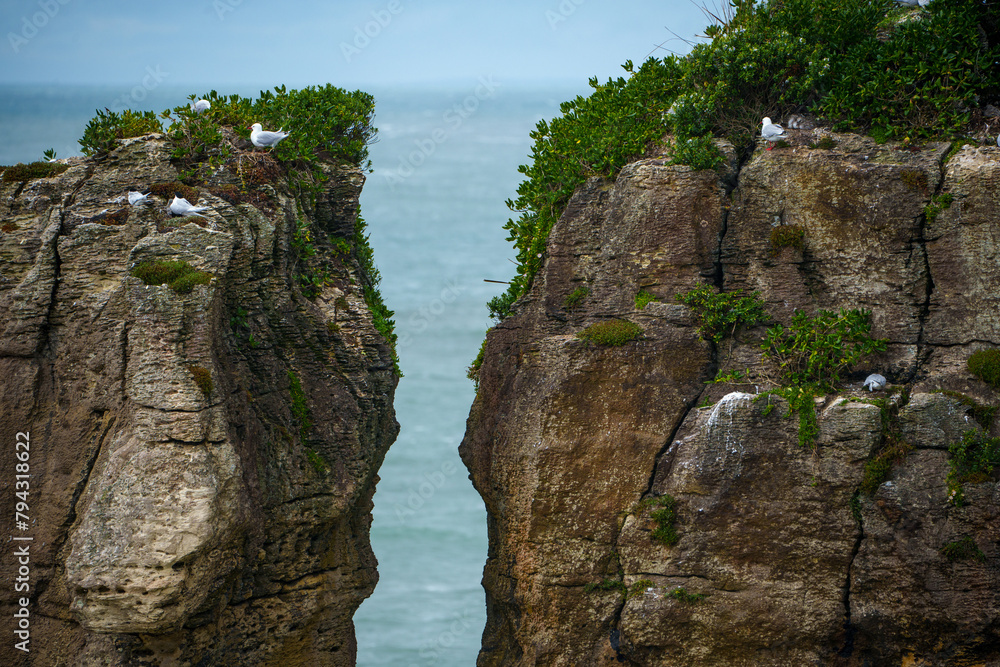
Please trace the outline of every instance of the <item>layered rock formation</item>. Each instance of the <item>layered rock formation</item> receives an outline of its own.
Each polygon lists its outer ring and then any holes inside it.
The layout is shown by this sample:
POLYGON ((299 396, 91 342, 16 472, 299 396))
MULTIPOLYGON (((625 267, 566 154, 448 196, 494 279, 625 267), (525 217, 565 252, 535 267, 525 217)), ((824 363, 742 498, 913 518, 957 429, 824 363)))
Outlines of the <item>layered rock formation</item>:
POLYGON ((30 544, 30 653, 16 649, 8 631, 0 649, 4 665, 352 665, 356 651, 352 614, 373 589, 378 576, 368 534, 377 471, 398 430, 392 404, 396 381, 390 348, 373 325, 362 287, 366 280, 352 250, 362 174, 359 169, 322 165, 330 178, 315 197, 293 186, 270 156, 249 156, 219 171, 193 196, 209 208, 202 218, 168 219, 165 198, 179 175, 162 134, 132 139, 102 159, 74 159, 58 177, 4 184, 1 194, 0 369, 0 430, 10 445, 0 459, 0 507, 15 507, 15 433, 30 432, 29 526, 11 529, 21 540, 4 547, 0 612, 9 622, 20 607, 13 581, 19 567, 12 548, 30 544), (146 284, 133 274, 136 266, 179 261, 204 274, 192 287, 146 284), (132 188, 162 193, 136 208, 116 199, 132 188))
POLYGON ((491 330, 461 453, 487 506, 490 549, 483 577, 489 613, 479 665, 855 665, 985 665, 1000 662, 1000 491, 994 477, 964 485, 966 503, 958 507, 948 496, 949 446, 978 425, 971 404, 997 405, 1000 395, 968 372, 964 363, 972 351, 1000 345, 999 201, 1000 149, 966 147, 949 157, 947 143, 906 150, 852 135, 832 135, 834 148, 809 147, 827 131, 789 132, 792 147, 754 153, 744 165, 695 173, 654 153, 625 167, 613 184, 594 179, 578 190, 550 235, 544 268, 510 317, 491 330), (677 302, 677 294, 707 283, 726 291, 759 291, 772 318, 787 325, 795 310, 862 308, 872 311, 873 335, 890 340, 887 351, 856 370, 838 394, 817 398, 819 434, 814 448, 798 445, 798 424, 782 397, 757 395, 775 386, 761 356, 762 326, 715 346, 699 337, 691 311, 677 302), (644 336, 619 347, 599 347, 575 337, 587 325, 615 317, 640 324, 644 336), (859 493, 867 462, 893 438, 911 447, 873 494, 859 493), (888 377, 892 391, 871 395, 860 387, 865 374, 878 371, 888 377), (717 373, 750 368, 752 384, 710 384, 717 373), (653 537, 672 507, 676 542, 653 537), (782 244, 781 227, 802 231, 802 243, 782 244), (590 291, 575 308, 565 297, 584 284, 590 291), (641 289, 659 299, 640 310, 634 299, 641 289), (890 396, 884 410, 863 399, 890 396))

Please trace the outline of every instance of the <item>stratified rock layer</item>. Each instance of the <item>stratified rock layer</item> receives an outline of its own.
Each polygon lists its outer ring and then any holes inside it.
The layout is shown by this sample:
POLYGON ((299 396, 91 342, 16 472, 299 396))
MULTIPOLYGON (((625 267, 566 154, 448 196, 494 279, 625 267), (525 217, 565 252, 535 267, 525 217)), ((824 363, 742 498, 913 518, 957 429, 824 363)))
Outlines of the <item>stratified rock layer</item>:
MULTIPOLYGON (((111 201, 127 191, 178 180, 168 145, 160 134, 131 140, 102 160, 73 160, 69 169, 55 178, 3 185, 0 213, 5 231, 0 236, 0 371, 3 377, 0 429, 9 440, 19 431, 30 431, 30 517, 31 555, 31 641, 28 655, 3 642, 0 663, 41 665, 353 665, 356 651, 352 615, 378 579, 367 533, 377 470, 398 429, 391 403, 396 383, 390 349, 374 327, 362 293, 363 276, 351 254, 332 250, 339 238, 351 245, 363 175, 358 169, 324 166, 330 177, 314 202, 307 196, 293 197, 283 176, 254 187, 255 203, 231 203, 212 192, 230 196, 252 170, 265 175, 268 157, 247 157, 246 173, 218 172, 197 203, 211 207, 202 218, 168 219, 165 200, 155 195, 142 207, 111 201), (138 263, 179 260, 212 275, 210 282, 180 294, 167 285, 146 285, 130 273, 138 263), (319 271, 326 278, 314 298, 305 298, 297 285, 319 271), (306 251, 295 229, 307 222, 315 255, 306 251)), ((15 459, 5 455, 0 466, 0 506, 13 507, 15 459)), ((10 620, 18 598, 9 584, 0 595, 0 613, 10 620)), ((6 548, 0 568, 10 583, 18 565, 6 548)))
POLYGON ((970 403, 998 404, 997 392, 971 376, 964 365, 971 351, 1000 345, 996 235, 1000 149, 966 147, 946 161, 946 143, 905 151, 853 135, 833 135, 834 149, 808 148, 823 131, 789 132, 792 148, 756 151, 740 169, 696 173, 650 156, 625 167, 613 184, 592 180, 578 190, 549 237, 546 263, 513 315, 491 330, 461 453, 487 506, 490 549, 484 573, 488 613, 479 665, 631 665, 783 667, 790 665, 883 665, 946 666, 1000 664, 1000 554, 998 548, 1000 493, 995 478, 965 485, 965 506, 948 502, 948 446, 978 426, 970 403), (761 365, 761 327, 714 346, 699 338, 690 312, 675 296, 706 282, 728 291, 758 291, 775 319, 788 325, 795 310, 862 308, 872 311, 873 335, 889 339, 888 350, 851 376, 840 394, 818 398, 819 434, 815 448, 802 448, 785 400, 761 395, 774 371, 761 365), (643 336, 620 347, 598 347, 574 337, 587 325, 609 318, 629 319, 643 327, 643 336), (885 446, 887 430, 911 448, 872 495, 858 493, 868 460, 885 446), (863 377, 874 370, 888 376, 894 397, 883 411, 865 399, 887 397, 862 390, 863 377), (655 538, 656 512, 671 497, 676 506, 675 545, 655 538), (749 369, 757 384, 705 384, 719 373, 749 369), (948 559, 946 545, 972 539, 983 557, 948 559), (783 246, 774 230, 792 226, 802 232, 802 245, 783 246), (634 303, 640 289, 659 298, 640 311, 634 303), (584 284, 590 291, 577 305, 565 297, 584 284))

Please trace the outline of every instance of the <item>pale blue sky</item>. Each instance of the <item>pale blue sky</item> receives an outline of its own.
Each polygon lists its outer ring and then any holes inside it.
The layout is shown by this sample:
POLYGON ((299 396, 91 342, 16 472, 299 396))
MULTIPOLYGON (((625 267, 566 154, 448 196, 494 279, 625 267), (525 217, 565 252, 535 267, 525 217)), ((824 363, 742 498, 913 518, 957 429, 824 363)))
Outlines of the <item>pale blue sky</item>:
MULTIPOLYGON (((8 0, 0 5, 0 83, 31 83, 139 85, 152 74, 166 85, 220 88, 239 84, 299 86, 329 82, 344 87, 355 87, 457 82, 489 75, 505 81, 584 81, 593 75, 602 80, 623 74, 619 66, 628 58, 638 63, 652 53, 667 55, 655 46, 671 38, 670 30, 689 38, 709 23, 691 0, 506 0, 502 2, 440 0, 317 1, 266 3, 259 0, 182 0, 171 2, 92 0, 8 0)), ((684 53, 688 46, 675 40, 665 46, 684 53)))

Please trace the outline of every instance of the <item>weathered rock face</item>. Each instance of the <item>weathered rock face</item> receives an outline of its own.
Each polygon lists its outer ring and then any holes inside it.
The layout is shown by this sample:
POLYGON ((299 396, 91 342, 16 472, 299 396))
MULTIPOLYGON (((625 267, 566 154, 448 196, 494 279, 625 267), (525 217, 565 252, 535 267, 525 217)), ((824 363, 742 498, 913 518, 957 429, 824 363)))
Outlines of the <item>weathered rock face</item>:
MULTIPOLYGON (((101 161, 78 159, 59 177, 4 185, 0 210, 5 231, 0 237, 3 276, 0 285, 1 430, 11 442, 18 431, 30 432, 30 526, 14 536, 30 536, 30 654, 5 641, 0 649, 2 664, 60 665, 225 664, 352 665, 356 651, 352 615, 378 579, 367 533, 377 471, 398 430, 391 404, 396 383, 390 349, 374 327, 360 287, 364 279, 352 255, 332 249, 339 239, 351 244, 363 174, 357 169, 326 167, 331 178, 315 200, 293 197, 283 176, 254 188, 257 202, 232 204, 216 195, 248 175, 219 172, 200 193, 205 217, 168 221, 163 198, 153 196, 145 207, 109 202, 127 191, 178 180, 163 136, 153 135, 129 141, 101 161), (212 275, 210 282, 180 294, 168 285, 146 285, 130 273, 138 263, 179 260, 212 275), (326 276, 313 299, 302 296, 301 275, 326 276), (308 222, 316 253, 303 252, 296 228, 308 222)), ((14 507, 15 458, 10 451, 0 462, 2 506, 14 507)), ((0 593, 0 612, 9 620, 20 605, 12 583, 0 593)), ((11 583, 19 565, 6 547, 1 566, 4 580, 11 583)))
POLYGON ((756 152, 745 165, 721 173, 695 172, 648 157, 624 168, 614 184, 591 181, 579 189, 549 237, 546 265, 514 314, 491 331, 461 453, 487 506, 490 549, 483 577, 489 613, 479 665, 854 665, 986 665, 1000 660, 1000 553, 997 546, 1000 493, 996 480, 965 484, 966 504, 948 502, 948 446, 977 425, 967 399, 996 406, 998 394, 969 374, 964 363, 973 350, 1000 345, 997 180, 1000 176, 1000 149, 965 147, 944 164, 948 145, 930 144, 917 151, 900 150, 851 135, 835 135, 835 149, 808 148, 816 135, 790 132, 793 148, 756 152), (756 396, 770 384, 706 384, 717 372, 753 368, 761 375, 760 328, 715 347, 699 338, 690 311, 676 302, 676 295, 706 282, 728 290, 759 291, 772 317, 788 325, 794 310, 864 308, 872 312, 873 335, 889 339, 889 349, 817 406, 819 433, 815 448, 800 448, 797 423, 783 398, 756 396), (883 416, 859 381, 876 369, 896 388, 891 430, 912 448, 873 495, 859 494, 866 463, 887 442, 883 416), (597 347, 574 337, 586 325, 615 316, 642 325, 644 337, 620 347, 597 347), (655 538, 657 510, 668 497, 676 502, 675 545, 655 538), (771 239, 774 228, 793 225, 803 231, 803 247, 782 247, 771 239), (944 546, 969 537, 984 557, 949 559, 944 546), (577 308, 567 308, 565 298, 581 284, 591 290, 577 308), (954 200, 936 215, 924 208, 944 192, 954 200), (660 299, 637 311, 633 300, 641 288, 660 299))

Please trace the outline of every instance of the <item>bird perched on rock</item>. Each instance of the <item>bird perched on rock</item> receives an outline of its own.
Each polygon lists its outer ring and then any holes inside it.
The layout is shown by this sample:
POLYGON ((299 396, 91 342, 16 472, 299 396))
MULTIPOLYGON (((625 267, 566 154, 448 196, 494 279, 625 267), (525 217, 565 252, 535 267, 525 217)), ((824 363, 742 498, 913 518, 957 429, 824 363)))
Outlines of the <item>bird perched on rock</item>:
POLYGON ((186 199, 175 195, 169 206, 170 213, 179 216, 197 216, 203 211, 207 210, 211 207, 205 206, 194 206, 186 199))
POLYGON ((868 388, 872 392, 876 390, 882 390, 886 385, 886 378, 880 374, 870 374, 863 383, 863 387, 868 388))
POLYGON ((211 107, 210 102, 205 99, 199 99, 198 101, 192 102, 190 106, 193 111, 200 113, 210 109, 211 107))
POLYGON ((290 134, 280 129, 276 132, 272 131, 263 131, 261 123, 254 123, 251 127, 251 133, 250 138, 253 145, 259 148, 274 147, 290 134))
POLYGON ((144 194, 136 191, 129 191, 127 196, 130 205, 137 206, 144 203, 148 201, 148 193, 144 194))
POLYGON ((772 150, 774 141, 775 142, 786 137, 785 130, 779 125, 772 123, 770 117, 765 117, 762 122, 761 136, 769 143, 766 150, 772 150))
POLYGON ((930 4, 931 0, 895 0, 900 4, 906 6, 915 7, 919 6, 924 7, 930 4))

